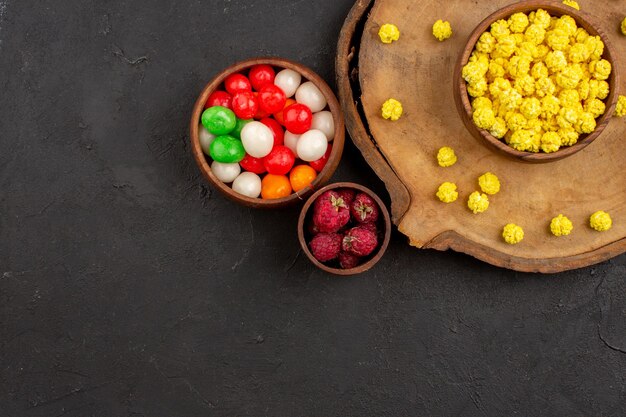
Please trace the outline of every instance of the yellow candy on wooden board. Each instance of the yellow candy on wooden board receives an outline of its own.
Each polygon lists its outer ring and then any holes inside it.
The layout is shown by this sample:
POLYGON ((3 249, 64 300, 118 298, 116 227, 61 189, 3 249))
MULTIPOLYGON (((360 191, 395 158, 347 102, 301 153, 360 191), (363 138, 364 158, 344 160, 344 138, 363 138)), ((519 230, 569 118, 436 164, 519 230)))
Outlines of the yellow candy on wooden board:
POLYGON ((436 194, 436 195, 442 202, 447 203, 452 203, 458 199, 458 195, 457 188, 456 184, 450 182, 446 182, 441 184, 436 194))
POLYGON ((606 212, 602 211, 598 211, 591 215, 590 220, 590 227, 595 230, 601 232, 607 231, 611 229, 612 225, 612 220, 610 215, 606 212))
POLYGON ((440 42, 446 40, 452 36, 452 29, 450 23, 446 21, 439 19, 433 25, 432 30, 433 36, 439 40, 440 42))
POLYGON ((384 119, 388 119, 392 121, 395 121, 399 120, 403 113, 403 108, 401 102, 392 98, 386 101, 383 105, 381 111, 381 115, 384 119))
POLYGON ((511 223, 512 224, 508 224, 504 227, 502 235, 505 242, 509 244, 514 245, 520 243, 524 238, 524 233, 523 229, 519 226, 511 223))
POLYGON ((557 217, 553 218, 550 225, 550 229, 553 235, 557 236, 557 237, 569 235, 573 229, 573 225, 571 221, 565 216, 560 213, 557 217))
POLYGON ((454 165, 457 161, 457 157, 453 149, 449 147, 443 147, 439 149, 437 156, 438 164, 442 167, 449 167, 454 165))
POLYGON ((501 184, 498 177, 494 173, 488 172, 479 177, 478 181, 480 187, 483 192, 489 195, 493 195, 497 194, 500 190, 501 184))
POLYGON ((482 194, 477 191, 469 195, 468 201, 468 208, 475 214, 484 213, 489 207, 489 199, 486 194, 482 194))
POLYGON ((386 43, 384 44, 389 44, 395 41, 399 40, 400 32, 398 28, 393 24, 385 24, 380 27, 378 34, 380 38, 381 42, 386 43))

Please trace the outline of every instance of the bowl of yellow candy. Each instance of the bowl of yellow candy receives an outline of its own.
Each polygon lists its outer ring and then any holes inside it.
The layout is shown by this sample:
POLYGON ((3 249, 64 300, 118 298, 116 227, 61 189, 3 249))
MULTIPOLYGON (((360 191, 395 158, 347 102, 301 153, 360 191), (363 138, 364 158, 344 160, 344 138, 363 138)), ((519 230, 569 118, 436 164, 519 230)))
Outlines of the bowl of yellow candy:
POLYGON ((612 49, 604 33, 585 13, 558 2, 526 1, 500 9, 481 22, 470 36, 455 68, 454 91, 456 104, 465 126, 478 139, 508 156, 527 162, 550 162, 570 156, 586 147, 600 135, 608 123, 614 111, 618 96, 616 88, 619 84, 617 70, 613 65, 612 49))

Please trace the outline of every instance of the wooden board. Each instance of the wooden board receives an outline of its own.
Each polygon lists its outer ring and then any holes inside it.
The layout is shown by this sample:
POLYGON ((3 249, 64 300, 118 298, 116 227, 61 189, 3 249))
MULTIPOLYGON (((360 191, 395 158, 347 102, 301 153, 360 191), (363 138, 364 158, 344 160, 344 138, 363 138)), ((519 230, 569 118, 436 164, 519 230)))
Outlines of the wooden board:
MULTIPOLYGON (((461 251, 498 266, 524 271, 552 273, 587 266, 626 252, 626 154, 623 143, 626 137, 626 119, 613 119, 603 134, 585 150, 564 160, 542 165, 532 165, 514 161, 494 152, 478 143, 465 128, 456 110, 452 90, 452 76, 455 62, 473 28, 488 15, 511 2, 506 0, 485 1, 453 0, 446 2, 411 0, 357 1, 347 20, 338 43, 337 72, 340 97, 351 136, 368 161, 387 185, 391 195, 394 222, 415 247, 461 251), (473 215, 466 207, 467 195, 478 189, 477 177, 487 171, 495 172, 503 183, 502 191, 491 199, 491 208, 483 215, 473 215), (570 237, 554 238, 549 231, 549 220, 561 212, 574 221, 575 229, 570 237), (380 118, 380 105, 391 96, 404 103, 405 113, 400 121, 393 123, 380 118), (614 219, 614 229, 604 233, 595 232, 588 227, 588 216, 596 210, 609 211, 614 219), (459 187, 461 196, 455 204, 443 205, 434 196, 439 183, 453 180, 459 187), (505 244, 500 237, 502 227, 511 221, 525 227, 526 239, 516 247, 505 244), (395 23, 402 31, 401 40, 391 45, 382 45, 377 36, 378 27, 385 23, 395 23), (460 161, 453 167, 444 169, 437 166, 435 155, 438 149, 446 145, 456 148, 460 161), (453 38, 440 44, 431 34, 432 23, 439 18, 451 21, 454 32, 453 38), (369 19, 362 20, 369 10, 369 19)), ((581 7, 597 21, 602 22, 619 59, 613 64, 622 75, 625 71, 626 39, 618 30, 624 12, 615 1, 590 2, 582 0, 581 7)), ((618 89, 626 92, 623 82, 618 89)))

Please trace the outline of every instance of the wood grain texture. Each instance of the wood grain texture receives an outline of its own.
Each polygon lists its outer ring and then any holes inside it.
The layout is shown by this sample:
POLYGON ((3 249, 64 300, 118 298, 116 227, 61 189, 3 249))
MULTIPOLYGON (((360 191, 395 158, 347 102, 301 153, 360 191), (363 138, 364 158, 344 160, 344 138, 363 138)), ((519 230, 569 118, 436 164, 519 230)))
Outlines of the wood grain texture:
MULTIPOLYGON (((478 144, 465 127, 455 108, 452 83, 455 63, 473 29, 487 16, 511 2, 504 0, 477 3, 459 0, 444 3, 425 1, 380 0, 375 2, 364 25, 359 54, 360 97, 365 119, 358 123, 352 107, 346 104, 345 92, 340 94, 347 120, 354 118, 355 130, 348 121, 348 128, 358 146, 366 148, 365 157, 376 170, 396 175, 410 194, 410 205, 404 214, 394 212, 394 221, 415 247, 464 252, 495 265, 521 271, 550 273, 573 269, 601 262, 626 251, 626 208, 624 203, 626 155, 620 143, 626 124, 623 119, 612 119, 603 134, 582 152, 557 162, 531 165, 515 161, 478 144), (478 189, 477 177, 487 171, 495 172, 503 182, 502 192, 491 198, 490 210, 481 215, 472 215, 466 207, 467 195, 478 189), (380 105, 391 96, 403 102, 405 110, 403 118, 394 124, 380 118, 380 105), (575 231, 570 237, 554 238, 549 231, 549 221, 561 212, 574 221, 575 231), (608 232, 598 233, 588 227, 588 217, 597 210, 606 210, 614 217, 614 228, 608 232), (527 238, 518 246, 508 246, 500 237, 502 227, 511 221, 524 227, 527 238), (445 181, 457 182, 461 196, 455 204, 441 204, 434 195, 439 184, 445 181), (378 27, 387 22, 397 23, 402 33, 400 41, 384 46, 377 38, 378 27), (435 157, 438 149, 445 145, 455 147, 460 160, 453 168, 438 168, 435 157), (440 17, 451 22, 455 34, 448 41, 440 43, 431 34, 432 23, 440 17), (382 157, 370 158, 370 153, 380 152, 382 157), (379 167, 380 163, 389 163, 389 168, 379 167)), ((626 41, 618 31, 622 15, 616 2, 606 2, 601 8, 588 2, 579 2, 593 20, 601 23, 615 50, 615 68, 623 72, 626 41)), ((345 82, 338 56, 338 76, 344 90, 345 82)), ((359 24, 348 17, 344 31, 359 24)), ((355 8, 365 13, 366 6, 356 3, 355 8)), ((624 91, 624 84, 620 82, 617 90, 624 91)), ((394 190, 390 189, 393 201, 396 197, 394 190)))
POLYGON ((492 23, 501 19, 507 19, 511 14, 519 12, 528 13, 541 7, 553 16, 560 16, 567 14, 573 17, 578 25, 594 36, 600 36, 605 44, 605 48, 603 57, 610 62, 614 62, 613 49, 612 45, 602 27, 583 11, 578 11, 559 2, 533 1, 526 1, 521 3, 516 3, 498 10, 478 24, 470 36, 464 48, 457 61, 453 77, 453 91, 458 113, 469 132, 482 143, 509 157, 532 163, 548 163, 568 157, 582 150, 600 136, 612 118, 618 97, 618 90, 614 87, 619 84, 619 76, 617 70, 612 71, 611 75, 607 81, 611 88, 609 96, 604 101, 606 105, 606 112, 597 121, 596 129, 590 134, 581 136, 575 145, 561 148, 558 152, 550 153, 536 153, 519 151, 509 146, 503 141, 496 138, 486 131, 475 126, 472 117, 473 113, 466 83, 461 76, 462 69, 468 62, 476 43, 481 35, 488 30, 492 23))

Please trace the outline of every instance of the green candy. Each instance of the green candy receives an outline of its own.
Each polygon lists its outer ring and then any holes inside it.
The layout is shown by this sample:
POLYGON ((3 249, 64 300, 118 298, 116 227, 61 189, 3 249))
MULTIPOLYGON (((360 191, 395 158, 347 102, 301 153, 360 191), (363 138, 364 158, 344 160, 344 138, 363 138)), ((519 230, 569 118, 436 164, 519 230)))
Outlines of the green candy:
POLYGON ((219 106, 214 106, 207 109, 202 113, 201 120, 204 127, 212 134, 217 136, 230 134, 236 126, 237 119, 233 111, 225 107, 219 106))
POLYGON ((232 136, 238 139, 240 139, 241 135, 241 132, 245 125, 253 121, 252 119, 248 120, 241 119, 237 118, 236 125, 234 129, 230 134, 232 136))
POLYGON ((246 152, 241 141, 229 135, 217 136, 210 146, 210 155, 213 160, 222 163, 239 163, 245 156, 246 152))

